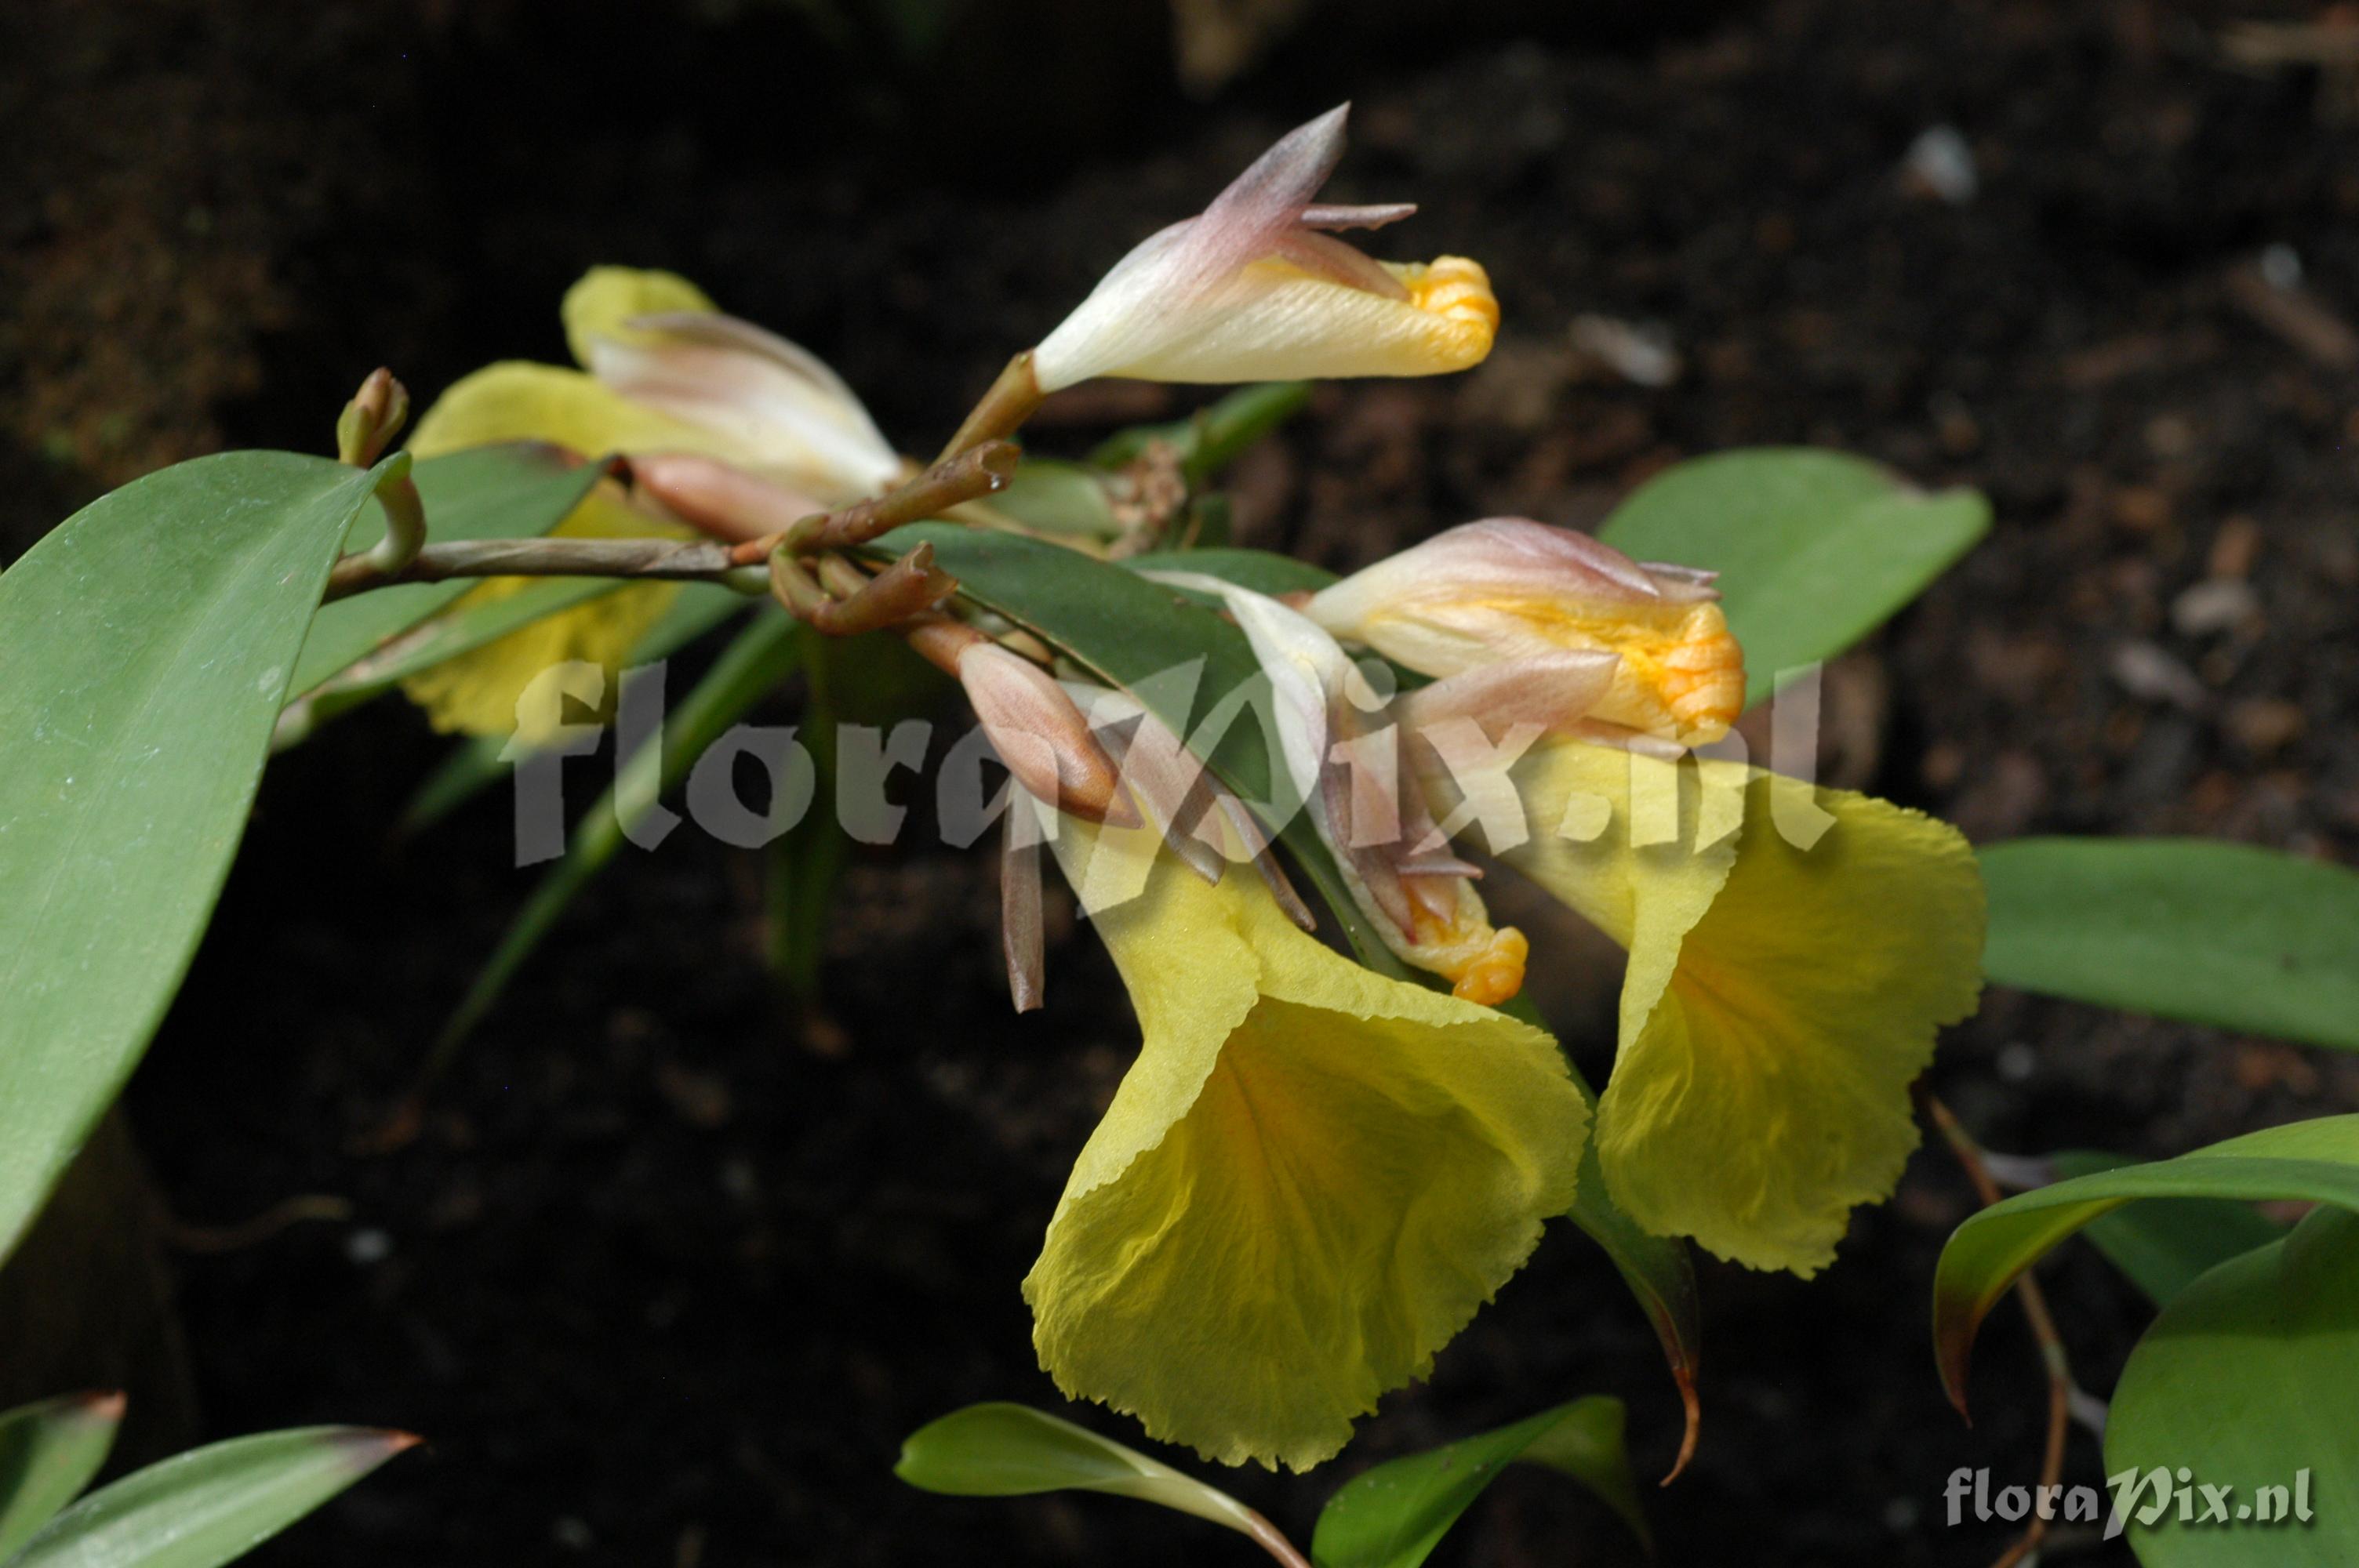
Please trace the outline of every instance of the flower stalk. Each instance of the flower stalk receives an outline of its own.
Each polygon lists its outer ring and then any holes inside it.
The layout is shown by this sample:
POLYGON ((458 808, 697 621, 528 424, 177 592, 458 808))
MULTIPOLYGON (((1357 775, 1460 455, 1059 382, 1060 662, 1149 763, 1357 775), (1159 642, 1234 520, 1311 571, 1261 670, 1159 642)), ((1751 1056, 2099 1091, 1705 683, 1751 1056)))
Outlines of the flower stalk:
MULTIPOLYGON (((750 592, 762 592, 766 585, 759 567, 749 569, 733 558, 729 546, 712 541, 652 538, 614 539, 547 536, 516 540, 462 540, 423 546, 408 563, 390 568, 380 567, 370 553, 345 557, 333 571, 322 600, 331 602, 364 591, 398 585, 479 578, 520 577, 585 577, 679 581, 711 581, 750 592)), ((416 520, 422 534, 424 521, 421 512, 416 520)))
POLYGON ((1033 353, 1028 350, 1015 355, 967 416, 942 452, 937 464, 950 461, 973 448, 1013 435, 1038 410, 1045 396, 1034 366, 1033 353))
MULTIPOLYGON (((1005 488, 1021 454, 1009 443, 989 440, 923 473, 885 496, 806 517, 787 528, 744 540, 541 536, 511 540, 470 540, 425 544, 426 520, 406 475, 383 492, 390 522, 386 541, 372 551, 345 557, 332 571, 324 599, 329 601, 382 587, 466 578, 582 577, 716 582, 751 594, 773 590, 776 581, 764 564, 780 549, 804 556, 854 547, 908 522, 918 521, 1005 488)), ((649 470, 675 480, 681 470, 650 463, 649 470)))
POLYGON ((1012 443, 990 439, 949 457, 887 494, 829 513, 812 514, 778 532, 739 543, 732 554, 740 564, 757 564, 780 548, 799 556, 855 547, 906 524, 928 518, 1006 488, 1022 454, 1012 443))
POLYGON ((827 636, 851 636, 899 625, 931 611, 958 589, 956 580, 935 568, 932 545, 923 543, 871 578, 838 555, 821 557, 818 581, 783 547, 771 557, 769 568, 773 593, 788 611, 827 636))

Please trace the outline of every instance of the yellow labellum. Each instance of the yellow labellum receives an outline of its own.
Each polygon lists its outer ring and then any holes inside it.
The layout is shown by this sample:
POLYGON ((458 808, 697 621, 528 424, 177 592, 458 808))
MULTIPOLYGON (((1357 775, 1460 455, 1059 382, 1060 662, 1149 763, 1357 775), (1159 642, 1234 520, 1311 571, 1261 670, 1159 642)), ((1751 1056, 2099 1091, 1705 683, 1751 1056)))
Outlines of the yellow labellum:
POLYGON ((628 341, 652 341, 651 335, 636 331, 626 325, 633 318, 679 312, 713 312, 719 308, 694 283, 666 271, 604 265, 593 267, 568 289, 560 308, 570 349, 577 363, 586 367, 592 362, 592 343, 601 337, 628 341))
POLYGON ((1650 1231, 1690 1236, 1719 1257, 1808 1276, 1831 1260, 1854 1206, 1888 1197, 1917 1139, 1908 1087, 1930 1061, 1937 1028, 1969 1015, 1978 998, 1985 900, 1970 847, 1950 826, 1850 791, 1816 790, 1815 803, 1833 822, 1807 849, 1780 833, 1774 793, 1807 787, 1736 763, 1702 760, 1674 763, 1576 742, 1548 741, 1518 771, 1534 838, 1505 857, 1627 948, 1617 1062, 1598 1106, 1597 1138, 1603 1173, 1615 1202, 1650 1231))
POLYGON ((625 399, 581 370, 511 360, 494 363, 454 383, 421 417, 408 444, 413 455, 422 460, 469 448, 520 440, 550 441, 591 459, 617 451, 685 451, 728 460, 743 460, 741 445, 704 428, 625 399))
MULTIPOLYGON (((1092 914, 1128 987, 1144 1034, 1141 1052, 1077 1162, 1024 1291, 1036 1314, 1036 1348, 1062 1390, 1138 1416, 1148 1433, 1223 1462, 1309 1467, 1334 1454, 1383 1393, 1429 1371, 1433 1357, 1529 1256, 1546 1219, 1571 1206, 1587 1113, 1548 1036, 1485 1008, 1374 974, 1319 944, 1288 922, 1259 882, 1235 870, 1211 887, 1165 855, 1147 870, 1143 895, 1092 914)), ((1088 885, 1091 855, 1154 856, 1153 828, 1093 830, 1061 821, 1057 852, 1076 886, 1088 885)))

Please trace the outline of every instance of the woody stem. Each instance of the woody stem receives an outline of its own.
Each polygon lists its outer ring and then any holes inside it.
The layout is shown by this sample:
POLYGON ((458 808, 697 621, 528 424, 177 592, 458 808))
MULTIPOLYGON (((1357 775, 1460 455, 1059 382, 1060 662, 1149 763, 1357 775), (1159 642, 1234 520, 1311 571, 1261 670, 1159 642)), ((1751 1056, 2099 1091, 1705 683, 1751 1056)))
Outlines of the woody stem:
POLYGON ((406 564, 386 570, 368 555, 347 557, 332 572, 323 600, 332 601, 367 590, 396 585, 494 577, 579 577, 719 582, 746 591, 765 591, 767 581, 757 565, 750 572, 732 557, 730 546, 714 542, 652 538, 599 539, 560 537, 537 537, 513 540, 464 540, 424 545, 406 564))

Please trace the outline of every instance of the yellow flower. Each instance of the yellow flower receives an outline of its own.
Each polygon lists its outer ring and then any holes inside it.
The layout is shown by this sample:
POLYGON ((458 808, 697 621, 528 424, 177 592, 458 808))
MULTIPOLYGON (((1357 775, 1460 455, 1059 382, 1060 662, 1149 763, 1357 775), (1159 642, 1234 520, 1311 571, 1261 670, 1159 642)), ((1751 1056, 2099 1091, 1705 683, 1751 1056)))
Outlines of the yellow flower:
MULTIPOLYGON (((560 309, 569 342, 585 371, 516 361, 495 363, 453 384, 421 418, 408 447, 420 460, 474 446, 530 439, 554 442, 585 456, 684 452, 723 460, 808 498, 814 512, 884 489, 897 478, 901 464, 850 390, 812 355, 757 328, 721 314, 694 285, 668 273, 599 266, 569 289, 560 309)), ((678 592, 671 584, 626 587, 528 626, 405 682, 405 691, 440 730, 506 735, 517 726, 516 698, 531 681, 553 664, 580 658, 615 669, 678 592)), ((570 536, 648 536, 680 531, 627 503, 618 486, 603 480, 554 532, 570 536)), ((521 591, 527 579, 491 579, 460 602, 480 602, 521 591)))
POLYGON ((1434 1355, 1527 1260, 1547 1218, 1571 1206, 1586 1111, 1550 1039, 1491 1010, 1369 972, 1296 928, 1260 883, 1235 867, 1212 886, 1157 848, 1156 827, 1088 829, 1068 818, 1056 823, 1056 853, 1075 887, 1137 881, 1092 871, 1093 856, 1149 857, 1142 894, 1092 912, 1138 1011, 1142 1049, 1075 1166, 1025 1288, 1041 1361, 1068 1396, 1098 1400, 1139 1418, 1148 1433, 1222 1461, 1307 1468, 1334 1454, 1382 1394, 1428 1372, 1434 1355))
POLYGON ((1201 214, 1153 234, 1118 262, 1086 299, 1034 351, 1032 365, 1041 391, 1052 391, 1097 376, 1217 383, 1311 377, 1428 374, 1466 369, 1488 355, 1500 313, 1483 267, 1469 259, 1445 256, 1428 264, 1381 264, 1332 236, 1328 230, 1380 226, 1413 213, 1414 206, 1337 207, 1312 202, 1343 152, 1345 105, 1282 137, 1201 214))
POLYGON ((1955 829, 1920 814, 1851 792, 1821 790, 1726 761, 1674 762, 1560 740, 1542 743, 1517 771, 1532 837, 1503 856, 1628 949, 1617 1060, 1598 1108, 1596 1135, 1603 1174, 1615 1203, 1651 1232, 1690 1236, 1714 1254, 1759 1269, 1787 1269, 1807 1277, 1830 1261, 1854 1206, 1888 1197, 1918 1138, 1907 1090, 1930 1062, 1938 1028, 1971 1014, 1978 999, 1985 899, 1971 849, 1955 829), (1796 832, 1811 796, 1825 816, 1796 832))

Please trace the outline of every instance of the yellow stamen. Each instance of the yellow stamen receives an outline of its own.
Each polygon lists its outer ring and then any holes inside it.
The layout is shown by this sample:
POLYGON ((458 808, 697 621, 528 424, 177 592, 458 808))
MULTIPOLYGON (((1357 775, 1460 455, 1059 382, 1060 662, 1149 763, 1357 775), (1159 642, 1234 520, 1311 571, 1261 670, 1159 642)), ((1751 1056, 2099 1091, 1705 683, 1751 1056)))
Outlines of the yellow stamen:
POLYGON ((1453 976, 1452 995, 1485 1006, 1497 1006, 1513 998, 1522 989, 1528 953, 1528 941, 1517 928, 1508 927, 1495 931, 1491 943, 1453 976))
POLYGON ((1410 938, 1427 955, 1419 961, 1452 982, 1452 995, 1494 1007, 1514 997, 1522 988, 1528 952, 1527 939, 1516 928, 1490 928, 1479 900, 1470 897, 1463 879, 1435 875, 1412 875, 1402 878, 1403 890, 1409 894, 1411 916, 1410 938))
POLYGON ((1417 308, 1457 321, 1482 324, 1486 343, 1500 323, 1500 309, 1484 268, 1479 263, 1465 257, 1441 256, 1428 264, 1388 265, 1408 292, 1410 301, 1417 308))
POLYGON ((1745 686, 1744 654, 1717 603, 1630 604, 1625 602, 1586 604, 1564 597, 1517 597, 1456 602, 1448 607, 1449 621, 1476 627, 1508 618, 1524 622, 1536 639, 1559 647, 1611 651, 1622 658, 1611 688, 1589 718, 1686 743, 1707 743, 1720 737, 1743 709, 1745 686))

